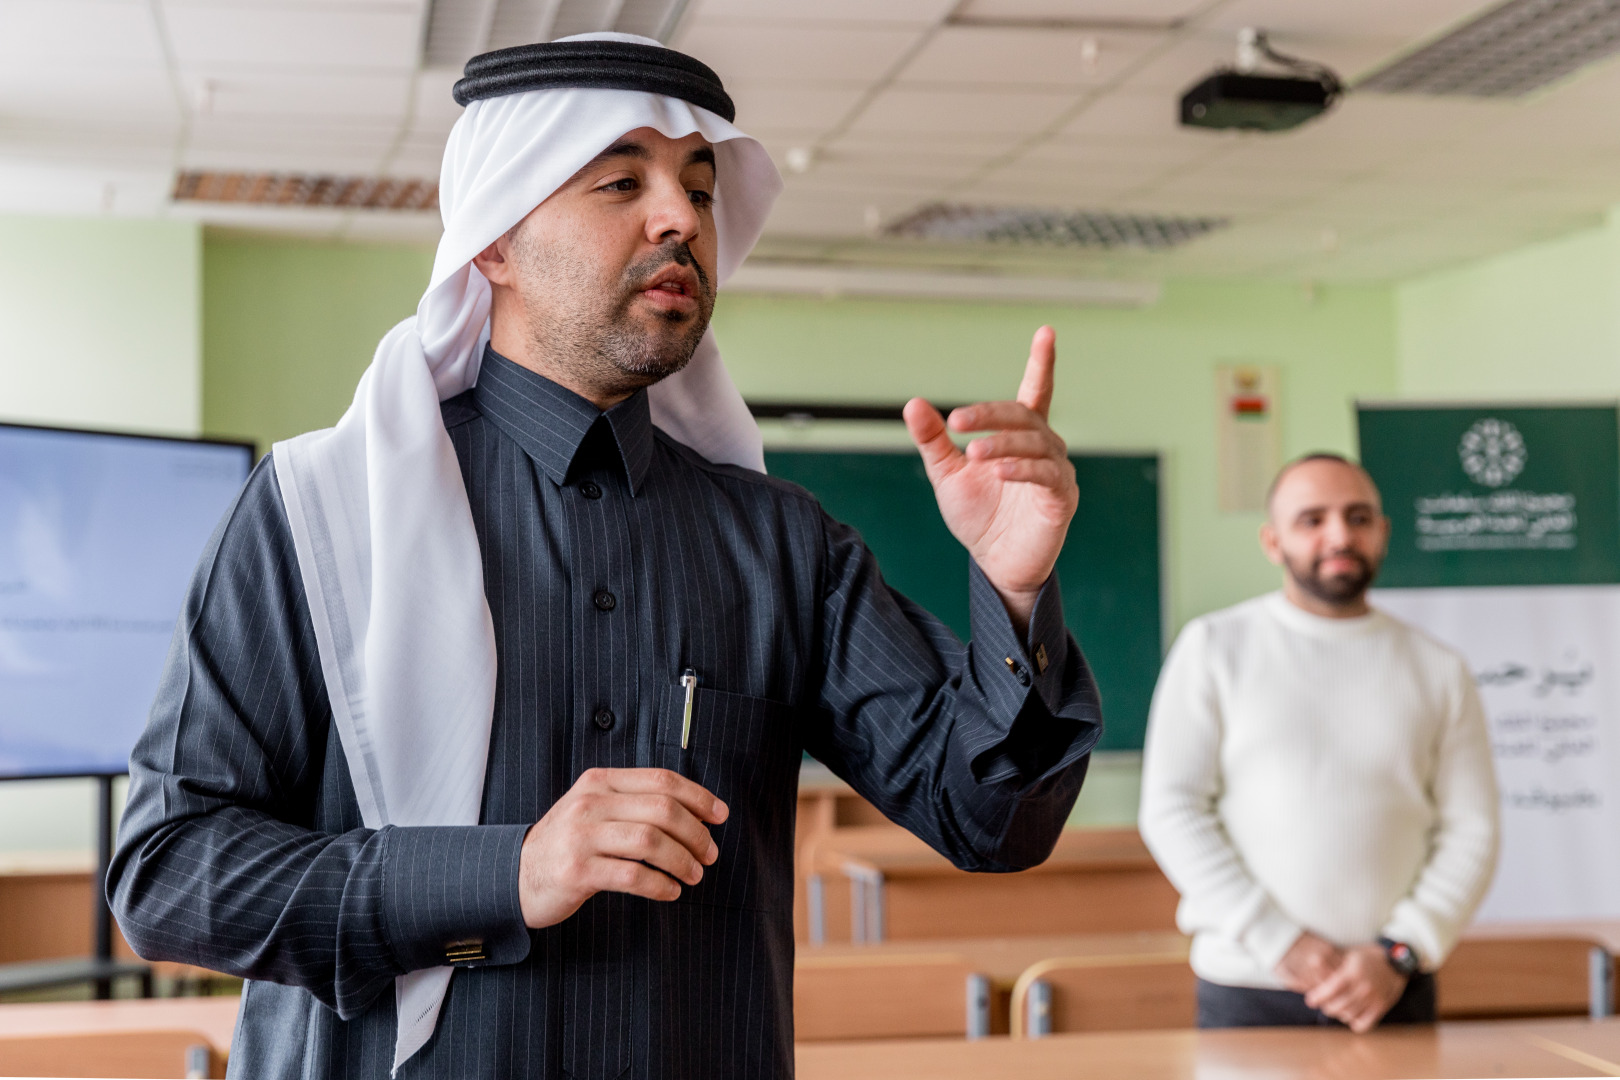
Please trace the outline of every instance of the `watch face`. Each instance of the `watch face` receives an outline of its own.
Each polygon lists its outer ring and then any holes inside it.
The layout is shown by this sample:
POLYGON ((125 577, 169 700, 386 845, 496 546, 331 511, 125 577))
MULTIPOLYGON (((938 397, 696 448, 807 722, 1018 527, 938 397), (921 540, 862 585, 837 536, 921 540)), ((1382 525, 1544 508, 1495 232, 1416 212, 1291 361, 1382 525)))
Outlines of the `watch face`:
POLYGON ((1392 966, 1399 973, 1403 975, 1410 975, 1414 973, 1418 966, 1417 958, 1413 950, 1404 943, 1392 942, 1386 948, 1386 953, 1392 966))

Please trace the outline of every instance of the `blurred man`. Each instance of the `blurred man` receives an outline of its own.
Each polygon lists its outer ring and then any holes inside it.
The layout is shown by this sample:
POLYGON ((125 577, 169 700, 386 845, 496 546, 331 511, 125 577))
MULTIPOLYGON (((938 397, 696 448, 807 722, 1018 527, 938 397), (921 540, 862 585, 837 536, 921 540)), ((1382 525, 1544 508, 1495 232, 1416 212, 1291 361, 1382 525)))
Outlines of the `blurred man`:
POLYGON ((1497 847, 1497 797, 1485 722, 1470 672, 1462 658, 1412 627, 1370 607, 1365 596, 1386 551, 1389 529, 1376 488, 1364 470, 1336 454, 1312 454, 1287 465, 1274 481, 1260 538, 1265 555, 1284 570, 1283 590, 1189 622, 1168 657, 1154 697, 1145 750, 1141 823, 1144 838, 1182 897, 1177 922, 1194 937, 1191 962, 1198 979, 1198 1021, 1201 1028, 1342 1023, 1360 1033, 1381 1023, 1433 1022, 1435 1011, 1433 972, 1452 948, 1491 880, 1497 847))

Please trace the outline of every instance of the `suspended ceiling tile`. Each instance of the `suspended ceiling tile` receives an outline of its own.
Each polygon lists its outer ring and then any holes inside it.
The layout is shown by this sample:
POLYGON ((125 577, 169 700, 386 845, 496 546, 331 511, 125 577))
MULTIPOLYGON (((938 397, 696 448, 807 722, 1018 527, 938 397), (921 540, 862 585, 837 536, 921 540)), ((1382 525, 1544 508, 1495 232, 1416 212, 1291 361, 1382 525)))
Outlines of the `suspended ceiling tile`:
POLYGON ((1041 131, 1075 101, 1071 94, 1044 92, 976 92, 961 90, 928 90, 897 86, 884 91, 861 115, 850 128, 852 132, 874 133, 903 131, 948 136, 958 132, 997 134, 1011 139, 1041 131))
POLYGON ((1031 85, 1065 87, 1098 86, 1117 78, 1157 40, 1153 34, 1112 32, 1088 33, 1029 29, 947 26, 935 34, 899 75, 900 81, 964 85, 1031 85))
POLYGON ((245 72, 241 74, 205 75, 189 73, 185 81, 192 87, 194 111, 217 117, 305 116, 317 123, 331 117, 364 117, 391 120, 403 119, 408 109, 411 90, 410 74, 325 74, 245 72))
POLYGON ((83 130, 98 131, 114 124, 177 121, 180 115, 173 87, 165 70, 155 66, 129 66, 63 62, 47 75, 36 69, 0 62, 0 114, 9 125, 31 118, 77 122, 83 130))
POLYGON ((326 67, 351 71, 384 70, 409 71, 416 67, 420 46, 421 14, 414 4, 262 6, 229 5, 191 0, 166 0, 164 9, 169 32, 179 62, 186 68, 210 68, 222 64, 246 64, 290 68, 326 67))
MULTIPOLYGON (((786 23, 845 22, 853 24, 896 23, 926 26, 940 22, 951 10, 958 0, 885 0, 875 3, 870 0, 818 0, 814 4, 800 0, 697 0, 688 16, 688 26, 692 20, 716 20, 781 21, 786 23)), ((682 48, 685 41, 677 37, 675 44, 682 48)))
POLYGON ((1111 168, 1138 167, 1169 168, 1183 166, 1228 152, 1224 144, 1212 147, 1195 140, 1064 135, 1058 135, 1044 141, 1023 153, 1009 168, 1014 170, 1041 169, 1057 165, 1061 166, 1111 168))
POLYGON ((1297 0, 1232 0, 1213 11, 1207 25, 1234 37, 1238 29, 1245 26, 1261 27, 1277 35, 1277 48, 1297 42, 1302 51, 1307 43, 1372 35, 1404 42, 1408 50, 1495 5, 1501 0, 1356 0, 1355 4, 1333 3, 1301 3, 1297 0))
POLYGON ((886 176, 912 177, 947 183, 967 177, 985 168, 994 159, 991 153, 953 153, 943 148, 909 149, 901 152, 887 151, 850 143, 844 143, 825 152, 812 169, 813 174, 826 170, 886 176))
POLYGON ((459 70, 425 69, 417 73, 413 89, 414 101, 414 114, 417 120, 440 124, 447 131, 464 111, 464 107, 455 102, 452 93, 452 88, 461 75, 459 70))
POLYGON ((760 24, 738 25, 698 20, 682 39, 682 48, 714 69, 724 82, 791 82, 795 81, 872 82, 887 73, 916 41, 917 31, 902 29, 834 29, 812 26, 788 29, 760 24))
POLYGON ((108 63, 123 65, 161 65, 164 59, 155 23, 149 5, 128 0, 6 0, 0 4, 0 65, 44 66, 64 62, 77 66, 108 63))
POLYGON ((1106 23, 1167 23, 1188 18, 1204 5, 1203 0, 968 0, 958 8, 958 14, 976 18, 1057 19, 1106 23))
POLYGON ((757 128, 768 128, 821 131, 833 127, 858 103, 865 91, 860 85, 807 82, 791 85, 737 81, 726 84, 737 108, 737 126, 751 133, 757 128))
POLYGON ((1234 133, 1187 129, 1179 125, 1175 102, 1161 95, 1136 93, 1120 90, 1089 100, 1057 136, 1080 140, 1090 137, 1163 141, 1175 141, 1189 147, 1216 149, 1225 141, 1235 138, 1234 133))
POLYGON ((168 179, 167 171, 103 168, 0 159, 0 213, 57 214, 98 217, 149 216, 160 208, 168 179))
POLYGON ((1108 211, 1122 198, 1144 186, 1144 178, 1140 176, 1091 174, 1087 175, 1039 177, 1001 176, 989 178, 952 192, 951 202, 1068 210, 1108 211))

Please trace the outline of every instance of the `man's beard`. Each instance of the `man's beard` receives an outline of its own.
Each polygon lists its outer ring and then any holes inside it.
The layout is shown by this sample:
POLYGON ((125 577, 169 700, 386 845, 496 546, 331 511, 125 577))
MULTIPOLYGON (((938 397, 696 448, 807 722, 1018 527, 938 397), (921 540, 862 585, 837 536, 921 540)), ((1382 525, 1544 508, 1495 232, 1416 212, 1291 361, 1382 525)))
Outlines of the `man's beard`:
POLYGON ((1284 562, 1288 574, 1303 591, 1323 602, 1335 606, 1346 606, 1360 599, 1370 586, 1378 571, 1378 565, 1355 551, 1343 550, 1334 552, 1312 561, 1307 569, 1303 569, 1285 555, 1284 562), (1322 575, 1321 564, 1329 558, 1342 558, 1354 561, 1359 569, 1351 574, 1322 575))
POLYGON ((602 359, 628 377, 645 379, 643 386, 658 381, 683 369, 689 362, 708 326, 713 310, 714 292, 705 271, 693 256, 687 243, 668 244, 657 253, 628 268, 624 275, 622 295, 611 320, 604 326, 597 350, 602 359), (649 334, 636 323, 628 310, 648 282, 672 262, 691 269, 697 278, 698 310, 694 316, 672 311, 655 317, 668 332, 649 334))
POLYGON ((518 256, 524 276, 554 302, 546 307, 532 306, 529 333, 538 350, 565 364, 586 384, 611 393, 632 392, 675 374, 689 363, 711 320, 715 293, 709 277, 686 243, 671 241, 651 255, 627 268, 615 285, 604 287, 584 261, 521 244, 518 256), (648 283, 673 263, 690 269, 697 280, 698 309, 694 314, 672 311, 637 317, 630 310, 648 283))

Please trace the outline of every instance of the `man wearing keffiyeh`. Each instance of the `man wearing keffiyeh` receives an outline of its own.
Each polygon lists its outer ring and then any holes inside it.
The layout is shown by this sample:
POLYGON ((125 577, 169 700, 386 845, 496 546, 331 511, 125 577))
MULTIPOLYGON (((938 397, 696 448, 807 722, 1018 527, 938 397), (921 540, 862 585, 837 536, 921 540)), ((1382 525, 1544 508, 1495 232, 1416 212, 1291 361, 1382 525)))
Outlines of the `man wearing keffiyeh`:
POLYGON ((486 54, 468 63, 440 181, 445 230, 418 314, 389 331, 338 425, 276 445, 216 532, 192 586, 148 729, 132 757, 130 797, 108 888, 124 933, 142 955, 195 963, 248 979, 230 1072, 256 1077, 792 1076, 792 868, 795 782, 803 752, 822 760, 882 810, 966 870, 1021 870, 1048 855, 1079 789, 1100 722, 1095 686, 1063 619, 1053 568, 1077 500, 1072 469, 1046 420, 1054 361, 1051 330, 1037 332, 1017 400, 972 405, 945 419, 919 398, 905 410, 947 523, 973 556, 971 644, 885 586, 869 551, 800 489, 764 476, 760 436, 725 370, 708 324, 718 290, 756 242, 781 182, 763 149, 733 126, 734 107, 712 70, 651 40, 607 33, 486 54), (960 451, 947 432, 991 431, 960 451))

